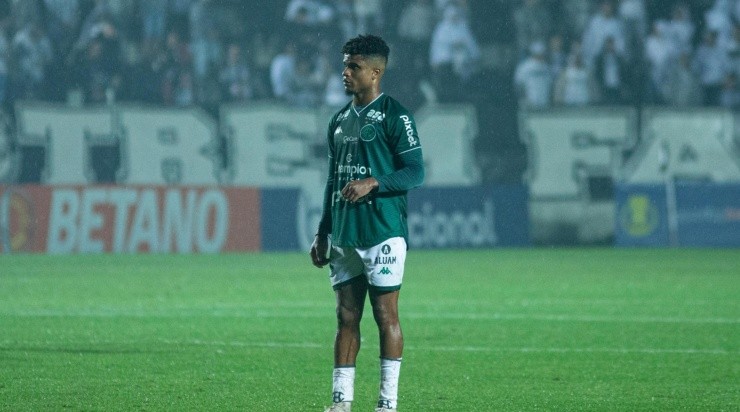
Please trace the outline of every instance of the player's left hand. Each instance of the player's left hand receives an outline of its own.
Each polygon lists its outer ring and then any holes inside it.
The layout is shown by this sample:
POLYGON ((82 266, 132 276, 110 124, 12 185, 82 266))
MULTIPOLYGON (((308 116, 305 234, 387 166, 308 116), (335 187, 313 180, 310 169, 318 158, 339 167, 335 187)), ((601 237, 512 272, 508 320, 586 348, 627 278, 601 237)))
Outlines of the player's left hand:
POLYGON ((353 203, 367 195, 373 190, 379 186, 378 182, 373 176, 368 178, 349 181, 341 191, 341 195, 345 200, 353 203))

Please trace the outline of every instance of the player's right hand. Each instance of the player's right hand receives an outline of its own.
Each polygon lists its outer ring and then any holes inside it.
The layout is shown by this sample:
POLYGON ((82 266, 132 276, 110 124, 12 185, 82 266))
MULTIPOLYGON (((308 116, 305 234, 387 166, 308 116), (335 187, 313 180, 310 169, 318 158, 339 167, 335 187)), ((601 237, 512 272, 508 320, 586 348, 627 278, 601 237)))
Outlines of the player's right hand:
POLYGON ((316 235, 310 249, 310 254, 313 265, 319 268, 321 268, 330 262, 328 257, 327 257, 329 246, 328 238, 326 236, 316 235))

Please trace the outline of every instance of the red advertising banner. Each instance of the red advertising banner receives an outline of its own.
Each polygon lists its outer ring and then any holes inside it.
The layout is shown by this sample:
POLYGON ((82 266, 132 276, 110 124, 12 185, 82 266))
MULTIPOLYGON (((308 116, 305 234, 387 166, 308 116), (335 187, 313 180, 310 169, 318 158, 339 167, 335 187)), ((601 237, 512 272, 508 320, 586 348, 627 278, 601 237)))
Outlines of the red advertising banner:
POLYGON ((3 252, 37 252, 57 254, 84 253, 210 253, 259 250, 261 243, 259 189, 253 188, 132 186, 0 186, 0 243, 3 252))

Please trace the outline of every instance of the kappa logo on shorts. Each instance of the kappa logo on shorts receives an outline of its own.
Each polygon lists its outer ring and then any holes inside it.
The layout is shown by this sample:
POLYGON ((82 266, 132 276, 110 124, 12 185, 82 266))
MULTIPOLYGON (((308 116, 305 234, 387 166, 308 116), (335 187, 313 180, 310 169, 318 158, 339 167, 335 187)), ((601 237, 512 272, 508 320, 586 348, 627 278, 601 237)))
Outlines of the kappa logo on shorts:
POLYGON ((392 273, 388 267, 383 267, 378 273, 382 275, 391 275, 392 273))

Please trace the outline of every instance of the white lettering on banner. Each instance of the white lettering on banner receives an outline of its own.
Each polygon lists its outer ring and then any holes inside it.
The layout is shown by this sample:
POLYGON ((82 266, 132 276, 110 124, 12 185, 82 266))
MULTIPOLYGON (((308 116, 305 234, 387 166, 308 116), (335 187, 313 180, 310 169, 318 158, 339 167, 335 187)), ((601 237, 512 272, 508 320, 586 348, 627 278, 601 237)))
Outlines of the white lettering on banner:
POLYGON ((196 193, 192 191, 186 192, 185 205, 185 209, 181 200, 181 191, 177 190, 168 190, 166 195, 163 220, 162 224, 163 228, 163 237, 161 240, 162 251, 168 250, 174 241, 176 245, 175 250, 182 252, 192 250, 193 235, 194 212, 196 205, 196 193))
POLYGON ((736 148, 732 140, 734 132, 734 120, 730 112, 719 109, 693 109, 686 111, 655 109, 645 109, 642 123, 644 127, 643 135, 645 137, 623 170, 625 180, 630 183, 663 183, 667 176, 674 178, 710 180, 714 182, 736 182, 740 180, 740 164, 734 155, 736 148))
POLYGON ((109 192, 108 197, 108 201, 112 203, 114 210, 113 234, 112 251, 119 253, 123 252, 127 234, 127 230, 129 219, 129 210, 136 202, 138 195, 135 189, 118 188, 109 192))
POLYGON ((525 113, 520 123, 523 136, 529 145, 530 165, 528 178, 532 200, 551 199, 588 199, 588 185, 586 179, 591 176, 606 177, 615 177, 622 165, 622 153, 634 140, 634 112, 629 110, 618 110, 613 112, 599 111, 590 112, 580 109, 525 113))
POLYGON ((132 224, 131 225, 129 238, 127 244, 127 251, 132 252, 137 251, 140 245, 149 245, 151 251, 155 251, 159 250, 159 243, 158 230, 159 224, 156 200, 156 195, 153 190, 143 190, 139 195, 132 224))
POLYGON ((153 189, 134 190, 123 188, 90 188, 81 190, 67 189, 54 189, 52 195, 47 244, 47 252, 52 253, 98 253, 108 251, 119 253, 134 253, 144 249, 153 252, 170 252, 189 253, 193 252, 214 253, 221 251, 226 243, 229 225, 229 205, 225 194, 220 190, 208 190, 201 192, 194 189, 166 191, 160 199, 159 192, 153 189), (184 194, 186 206, 182 206, 184 194))
POLYGON ((166 110, 122 109, 121 114, 121 121, 125 128, 126 132, 122 146, 122 165, 124 172, 121 183, 138 184, 176 184, 193 185, 218 184, 220 177, 219 161, 216 148, 217 125, 215 121, 197 110, 166 110))
POLYGON ((85 190, 82 197, 82 205, 80 214, 79 235, 79 251, 82 253, 100 253, 104 251, 104 244, 102 240, 93 238, 92 233, 101 229, 103 224, 103 217, 94 207, 106 201, 106 190, 94 188, 85 190))
POLYGON ((476 165, 473 143, 478 133, 477 117, 472 106, 456 105, 438 105, 433 107, 422 108, 415 113, 414 117, 418 133, 423 146, 425 169, 424 187, 445 186, 469 186, 478 184, 480 180, 479 170, 476 165))
MULTIPOLYGON (((327 172, 326 123, 332 114, 318 111, 257 104, 244 107, 226 107, 221 112, 224 128, 229 131, 229 138, 234 155, 230 166, 233 172, 233 185, 255 185, 271 187, 299 187, 309 189, 313 187, 313 178, 323 183, 327 172)), ((419 136, 423 142, 426 171, 425 186, 474 185, 479 183, 479 173, 477 169, 473 149, 473 141, 478 132, 475 112, 471 106, 457 105, 439 105, 432 108, 422 108, 414 116, 419 136)), ((413 134, 410 116, 403 115, 404 129, 406 138, 413 134)), ((413 139, 417 146, 420 140, 413 139)))
MULTIPOLYGON (((116 183, 151 185, 207 185, 223 183, 246 186, 290 187, 312 188, 314 178, 322 182, 327 173, 326 123, 331 114, 325 109, 300 109, 268 104, 256 104, 243 107, 224 106, 220 113, 220 124, 197 109, 155 109, 131 106, 99 109, 70 108, 65 106, 21 104, 17 108, 18 146, 43 146, 46 151, 46 163, 42 182, 53 184, 79 184, 96 183, 93 170, 110 169, 111 165, 99 168, 90 163, 101 158, 90 158, 92 145, 109 145, 120 150, 120 170, 115 171, 116 183), (228 153, 226 169, 222 169, 219 130, 223 130, 228 153)), ((471 106, 444 105, 419 109, 415 116, 417 129, 424 142, 427 187, 455 185, 470 186, 479 182, 472 142, 478 132, 475 114, 471 106)), ((404 115, 404 130, 410 140, 413 133, 410 116, 404 115)))
POLYGON ((280 187, 305 187, 312 184, 313 180, 321 181, 326 178, 328 165, 325 129, 329 116, 321 118, 318 110, 308 109, 285 108, 280 106, 255 104, 244 107, 226 107, 221 111, 223 124, 228 133, 229 140, 234 156, 230 165, 233 175, 232 183, 238 185, 280 187))
POLYGON ((32 106, 20 104, 17 109, 18 141, 21 146, 41 146, 45 148, 47 161, 43 176, 44 183, 55 184, 84 184, 92 181, 90 151, 90 144, 114 144, 112 117, 109 110, 99 109, 75 109, 62 106, 32 106))
POLYGON ((197 232, 195 238, 201 252, 208 253, 215 253, 220 251, 226 240, 228 233, 228 203, 222 191, 207 191, 202 195, 199 206, 196 210, 197 216, 195 231, 197 232), (209 233, 209 221, 212 214, 214 218, 213 233, 209 233))
POLYGON ((408 218, 409 237, 412 247, 458 247, 469 246, 478 247, 495 245, 498 240, 495 227, 494 212, 494 205, 492 199, 488 199, 483 202, 483 209, 467 212, 459 211, 453 211, 449 213, 441 211, 435 211, 433 204, 429 202, 424 202, 421 207, 421 212, 410 212, 408 218))
POLYGON ((77 234, 77 218, 79 214, 79 208, 80 200, 76 191, 64 189, 55 189, 52 196, 49 214, 49 228, 47 242, 47 249, 48 253, 68 253, 74 250, 77 234))

